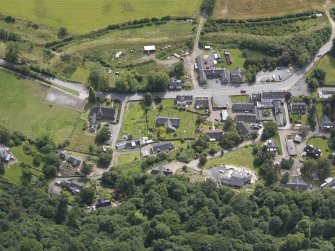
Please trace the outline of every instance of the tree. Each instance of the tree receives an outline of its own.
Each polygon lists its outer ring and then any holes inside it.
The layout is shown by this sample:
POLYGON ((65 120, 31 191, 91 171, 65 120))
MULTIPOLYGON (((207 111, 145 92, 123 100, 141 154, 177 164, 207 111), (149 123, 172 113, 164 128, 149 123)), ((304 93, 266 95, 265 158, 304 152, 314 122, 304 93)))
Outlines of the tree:
POLYGON ((88 80, 91 86, 94 90, 101 91, 108 91, 109 87, 109 78, 107 72, 101 67, 96 67, 92 69, 89 75, 88 80))
POLYGON ((100 167, 106 168, 110 165, 112 158, 112 154, 107 152, 104 152, 99 155, 98 162, 97 162, 100 167))
POLYGON ((81 205, 82 204, 91 205, 93 202, 95 194, 95 191, 91 188, 83 188, 79 193, 79 197, 81 205))
POLYGON ((5 145, 9 143, 11 136, 10 132, 5 128, 0 128, 0 143, 5 145))
POLYGON ((169 82, 169 78, 167 74, 163 72, 156 72, 152 71, 148 73, 147 80, 147 90, 152 91, 162 91, 166 90, 167 86, 169 82))
POLYGON ((146 92, 145 95, 145 102, 147 105, 151 105, 152 101, 153 101, 152 94, 148 92, 146 92))
POLYGON ((235 131, 234 120, 232 118, 228 117, 224 124, 224 130, 226 130, 226 131, 234 129, 235 131))
POLYGON ((137 87, 138 83, 136 79, 132 73, 130 72, 125 72, 119 77, 117 79, 115 83, 115 90, 118 92, 124 92, 122 93, 128 92, 132 92, 137 91, 137 87))
POLYGON ((67 213, 67 204, 68 204, 67 200, 63 195, 59 200, 56 211, 55 220, 57 224, 60 224, 65 221, 67 213))
POLYGON ((335 40, 333 40, 332 43, 332 47, 330 51, 329 50, 329 54, 333 57, 335 57, 335 46, 334 46, 335 44, 335 40))
POLYGON ((39 167, 41 163, 41 157, 38 153, 33 159, 33 164, 35 167, 39 167))
POLYGON ((110 139, 110 133, 108 128, 106 127, 104 127, 100 130, 99 131, 96 136, 95 141, 98 145, 102 145, 107 141, 110 139))
POLYGON ((263 140, 269 139, 270 138, 276 135, 278 127, 277 129, 277 127, 276 123, 271 121, 272 122, 268 122, 264 124, 264 127, 263 132, 261 138, 263 140))
POLYGON ((314 131, 317 123, 316 120, 317 119, 316 114, 316 110, 317 112, 315 105, 312 105, 308 112, 307 122, 308 122, 310 126, 312 131, 314 131))
POLYGON ((29 238, 23 238, 20 242, 20 251, 42 251, 43 249, 43 245, 39 242, 37 240, 29 238))
POLYGON ((272 235, 277 235, 281 229, 283 225, 283 222, 281 218, 277 216, 274 216, 270 219, 269 224, 269 230, 272 235))
POLYGON ((236 131, 229 131, 225 133, 222 138, 221 145, 224 149, 229 149, 235 146, 236 146, 242 142, 242 138, 238 132, 236 131))
POLYGON ((55 166, 54 165, 46 164, 45 164, 42 169, 42 171, 44 175, 47 179, 52 178, 53 178, 57 175, 57 171, 55 166))
POLYGON ((93 169, 92 166, 85 161, 83 161, 82 168, 81 172, 86 176, 87 176, 91 173, 93 169))
POLYGON ((12 43, 7 43, 5 54, 5 60, 12 63, 17 63, 19 59, 20 53, 18 46, 16 43, 10 42, 12 43))
POLYGON ((319 87, 319 83, 317 79, 315 78, 307 78, 307 83, 309 88, 313 90, 317 89, 319 87))
POLYGON ((4 164, 0 161, 0 175, 4 175, 5 173, 5 168, 4 164))
POLYGON ((29 185, 31 183, 32 177, 32 173, 28 170, 27 169, 25 166, 25 164, 21 163, 20 165, 22 169, 21 183, 24 185, 29 185))
POLYGON ((205 155, 201 155, 199 159, 199 164, 200 166, 204 166, 206 164, 207 160, 206 156, 205 155))
POLYGON ((68 32, 66 28, 65 27, 61 27, 58 32, 58 37, 61 38, 62 38, 68 35, 68 32))
POLYGON ((206 16, 211 16, 213 12, 215 4, 215 0, 203 0, 201 4, 200 9, 201 13, 206 16))
POLYGON ((179 79, 183 76, 185 75, 184 63, 181 61, 177 63, 173 65, 173 66, 169 73, 170 77, 174 77, 178 79, 179 79))
POLYGON ((96 100, 96 93, 94 89, 93 90, 92 85, 89 89, 89 97, 88 99, 90 103, 94 104, 96 100))

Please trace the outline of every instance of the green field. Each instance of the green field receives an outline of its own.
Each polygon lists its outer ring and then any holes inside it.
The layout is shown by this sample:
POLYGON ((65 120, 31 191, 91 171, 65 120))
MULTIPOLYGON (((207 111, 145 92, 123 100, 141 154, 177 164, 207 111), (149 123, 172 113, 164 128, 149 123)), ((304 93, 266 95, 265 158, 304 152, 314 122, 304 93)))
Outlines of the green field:
POLYGON ((10 182, 16 185, 17 185, 21 184, 22 168, 21 169, 20 164, 13 164, 15 165, 11 165, 5 168, 5 173, 4 177, 10 182))
POLYGON ((19 131, 28 136, 36 138, 42 135, 50 135, 58 144, 68 138, 73 129, 77 125, 80 113, 61 106, 54 105, 49 108, 49 103, 44 100, 49 88, 28 80, 19 79, 13 75, 0 70, 0 125, 5 127, 12 131, 19 131))
POLYGON ((300 12, 313 9, 322 9, 322 5, 326 2, 322 0, 301 0, 297 1, 293 0, 270 0, 266 1, 260 0, 216 0, 216 4, 214 13, 217 18, 242 19, 253 18, 268 17, 300 12))
POLYGON ((99 0, 95 1, 89 0, 17 0, 1 0, 0 13, 8 14, 51 26, 58 27, 67 27, 68 30, 74 33, 82 33, 112 24, 125 22, 137 19, 157 17, 168 16, 193 16, 198 14, 201 0, 171 0, 167 1, 163 0, 157 0, 153 1, 147 0, 99 0))
POLYGON ((139 173, 143 172, 141 168, 140 154, 138 153, 133 153, 135 154, 119 155, 117 158, 117 164, 115 168, 115 169, 120 171, 123 173, 139 173))
POLYGON ((233 165, 239 167, 243 167, 251 169, 253 169, 253 161, 252 148, 253 147, 249 146, 247 147, 239 148, 227 153, 222 157, 208 160, 206 164, 205 163, 205 168, 208 168, 216 166, 223 164, 228 165, 233 165))

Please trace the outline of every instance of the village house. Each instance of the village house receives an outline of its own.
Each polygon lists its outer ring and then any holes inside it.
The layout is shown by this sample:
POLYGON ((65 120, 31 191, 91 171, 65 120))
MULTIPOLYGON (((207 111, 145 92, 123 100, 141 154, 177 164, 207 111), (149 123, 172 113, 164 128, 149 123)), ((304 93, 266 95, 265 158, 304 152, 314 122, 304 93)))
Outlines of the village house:
POLYGON ((251 174, 247 172, 229 169, 224 169, 226 170, 219 170, 224 172, 222 173, 221 178, 221 183, 227 185, 232 186, 237 188, 241 188, 248 184, 252 181, 252 176, 251 174))
POLYGON ((318 90, 319 98, 322 99, 328 99, 332 97, 335 93, 335 88, 319 88, 318 90))
POLYGON ((315 147, 312 145, 306 145, 304 148, 304 153, 306 156, 310 156, 316 159, 319 159, 317 158, 321 157, 322 153, 320 149, 316 147, 315 147))
POLYGON ((70 191, 71 193, 76 194, 80 192, 84 187, 84 184, 81 183, 76 181, 65 181, 67 180, 60 182, 61 187, 70 191))
POLYGON ((182 90, 182 89, 184 85, 182 81, 174 78, 172 78, 168 86, 168 89, 171 90, 182 90))
POLYGON ((65 151, 60 151, 58 156, 59 156, 60 159, 67 162, 73 166, 73 167, 77 167, 81 165, 81 160, 79 158, 72 156, 68 154, 67 155, 65 151))
POLYGON ((98 199, 98 201, 92 206, 92 210, 96 210, 100 208, 112 208, 112 204, 111 200, 98 199))
POLYGON ((160 143, 155 144, 151 147, 150 152, 152 154, 156 154, 169 151, 174 149, 174 147, 173 143, 169 142, 162 142, 160 143))
POLYGON ((11 158, 12 159, 14 158, 10 155, 9 148, 3 147, 5 146, 0 146, 0 161, 6 163, 10 162, 11 158))
POLYGON ((232 112, 235 113, 248 113, 252 114, 255 113, 255 107, 253 103, 237 103, 232 105, 232 112))
POLYGON ((155 120, 155 125, 158 126, 164 126, 167 130, 168 131, 176 131, 176 127, 177 129, 180 125, 180 120, 179 118, 165 117, 156 117, 155 120))
POLYGON ((334 128, 334 122, 331 121, 328 116, 324 115, 323 115, 321 119, 321 123, 320 126, 322 130, 328 131, 334 128))
POLYGON ((298 114, 305 114, 307 110, 307 106, 306 103, 302 102, 294 102, 290 104, 289 108, 291 112, 291 113, 298 114))
POLYGON ((228 108, 230 101, 230 97, 227 95, 214 95, 212 98, 212 106, 214 110, 223 109, 228 109, 228 108))
POLYGON ((268 152, 271 152, 276 153, 278 149, 278 147, 274 139, 272 138, 271 138, 267 140, 266 143, 266 148, 268 152))
POLYGON ((191 105, 193 101, 193 96, 191 95, 177 95, 175 99, 175 105, 180 106, 182 106, 191 105))
POLYGON ((208 110, 209 108, 209 101, 208 97, 196 97, 195 100, 194 108, 197 110, 203 110, 201 109, 208 110))
POLYGON ((101 103, 100 106, 94 107, 93 106, 90 110, 89 117, 89 130, 91 133, 95 133, 97 129, 98 122, 101 121, 114 121, 116 112, 114 108, 108 108, 102 107, 101 103))
POLYGON ((287 139, 286 142, 288 154, 290 156, 295 156, 297 155, 296 151, 296 147, 292 139, 287 139))
POLYGON ((251 134, 251 131, 249 127, 246 123, 241 121, 237 121, 236 123, 236 127, 238 131, 239 131, 245 136, 247 136, 251 134))
POLYGON ((274 100, 274 114, 277 126, 285 126, 285 118, 283 102, 279 100, 274 100))
POLYGON ((295 177, 291 177, 289 182, 285 184, 287 185, 286 186, 292 189, 297 190, 307 190, 308 186, 308 184, 302 180, 299 176, 293 176, 295 177))
POLYGON ((208 130, 203 133, 208 137, 209 141, 213 142, 216 141, 221 141, 223 137, 224 132, 223 131, 223 130, 218 129, 216 130, 208 130))
POLYGON ((243 83, 243 74, 241 69, 240 68, 236 68, 233 72, 230 73, 230 82, 233 84, 239 84, 243 83))
POLYGON ((250 114, 247 113, 243 114, 236 114, 235 119, 235 121, 240 121, 248 123, 254 123, 259 122, 259 118, 258 118, 257 114, 250 114))
POLYGON ((155 168, 152 170, 151 171, 151 175, 156 175, 163 174, 167 176, 171 176, 173 174, 172 170, 169 169, 162 166, 155 168))

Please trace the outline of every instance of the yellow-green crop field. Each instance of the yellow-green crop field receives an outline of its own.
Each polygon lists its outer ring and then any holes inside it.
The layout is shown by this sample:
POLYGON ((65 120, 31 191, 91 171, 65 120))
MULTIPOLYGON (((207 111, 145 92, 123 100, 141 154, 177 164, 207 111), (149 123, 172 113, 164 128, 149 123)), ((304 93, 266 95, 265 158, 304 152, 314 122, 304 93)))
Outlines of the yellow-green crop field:
POLYGON ((193 16, 198 14, 201 0, 1 0, 0 5, 0 13, 22 18, 54 27, 66 27, 70 32, 77 33, 81 33, 86 32, 112 24, 126 22, 131 20, 156 17, 169 16, 193 16))

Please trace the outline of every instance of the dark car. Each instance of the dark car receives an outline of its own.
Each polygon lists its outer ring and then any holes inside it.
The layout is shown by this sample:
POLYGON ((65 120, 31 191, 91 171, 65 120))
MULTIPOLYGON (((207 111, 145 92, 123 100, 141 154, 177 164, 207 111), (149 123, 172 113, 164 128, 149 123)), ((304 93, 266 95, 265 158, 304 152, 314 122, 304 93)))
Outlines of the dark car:
POLYGON ((246 93, 246 90, 241 90, 240 93, 242 94, 246 93))

